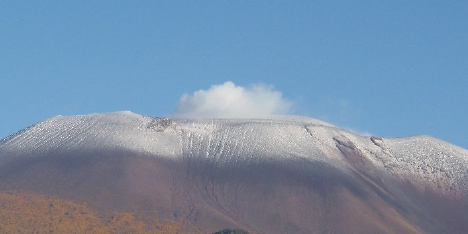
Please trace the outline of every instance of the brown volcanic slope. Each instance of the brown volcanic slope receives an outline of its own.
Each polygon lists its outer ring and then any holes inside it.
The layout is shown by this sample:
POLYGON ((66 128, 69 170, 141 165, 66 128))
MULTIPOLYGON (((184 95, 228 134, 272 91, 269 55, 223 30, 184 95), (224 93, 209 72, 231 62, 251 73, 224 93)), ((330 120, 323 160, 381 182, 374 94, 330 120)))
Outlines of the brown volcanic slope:
POLYGON ((186 230, 198 230, 209 233, 226 228, 241 228, 261 233, 468 233, 468 201, 466 181, 468 154, 465 150, 431 138, 386 139, 361 137, 315 120, 288 118, 269 120, 222 120, 173 122, 167 119, 157 119, 123 112, 110 114, 51 118, 4 140, 0 146, 0 190, 16 193, 40 194, 87 204, 102 215, 118 212, 126 212, 135 216, 182 224, 186 230))

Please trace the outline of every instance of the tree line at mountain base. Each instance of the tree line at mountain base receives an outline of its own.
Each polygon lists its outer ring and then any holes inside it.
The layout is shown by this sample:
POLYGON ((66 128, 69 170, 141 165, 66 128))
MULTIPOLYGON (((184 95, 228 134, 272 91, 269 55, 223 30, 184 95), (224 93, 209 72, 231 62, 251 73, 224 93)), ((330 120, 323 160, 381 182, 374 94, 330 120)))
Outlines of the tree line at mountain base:
MULTIPOLYGON (((171 221, 173 222, 160 223, 156 220, 149 220, 142 221, 136 218, 131 214, 123 212, 115 213, 109 216, 103 217, 96 211, 84 204, 77 204, 70 201, 66 201, 55 198, 26 194, 5 193, 0 193, 0 234, 36 234, 55 233, 59 234, 68 233, 72 234, 91 233, 99 234, 120 233, 149 234, 202 234, 202 231, 186 231, 182 222, 171 221)), ((248 234, 248 232, 238 229, 227 229, 213 233, 215 234, 248 234)))

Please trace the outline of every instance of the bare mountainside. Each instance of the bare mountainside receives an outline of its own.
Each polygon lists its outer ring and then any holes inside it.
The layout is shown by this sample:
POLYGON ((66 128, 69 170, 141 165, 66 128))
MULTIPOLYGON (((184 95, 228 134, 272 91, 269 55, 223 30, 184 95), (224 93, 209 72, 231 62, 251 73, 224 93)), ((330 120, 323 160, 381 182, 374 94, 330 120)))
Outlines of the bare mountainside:
POLYGON ((186 228, 209 233, 226 228, 239 228, 260 233, 443 233, 468 234, 468 151, 445 142, 426 136, 391 139, 361 136, 314 119, 286 116, 269 119, 232 119, 176 120, 143 116, 128 112, 74 116, 57 116, 36 124, 5 139, 0 144, 0 190, 4 192, 44 195, 86 204, 101 213, 127 212, 136 216, 151 217, 163 222, 175 222, 184 224, 186 228))

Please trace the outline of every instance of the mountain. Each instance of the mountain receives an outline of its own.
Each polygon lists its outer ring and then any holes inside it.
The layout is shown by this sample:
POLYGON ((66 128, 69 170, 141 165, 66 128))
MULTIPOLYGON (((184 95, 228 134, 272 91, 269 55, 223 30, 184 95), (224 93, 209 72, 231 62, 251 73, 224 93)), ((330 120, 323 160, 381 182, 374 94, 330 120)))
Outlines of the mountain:
POLYGON ((185 229, 211 233, 228 228, 239 228, 259 233, 435 233, 468 234, 468 151, 464 149, 428 136, 389 139, 358 135, 318 120, 292 116, 280 116, 269 119, 223 119, 177 120, 144 116, 128 112, 117 112, 78 116, 57 116, 38 123, 2 140, 0 144, 0 192, 46 196, 86 205, 104 215, 116 212, 126 212, 135 216, 155 219, 161 222, 176 222, 184 225, 185 229))

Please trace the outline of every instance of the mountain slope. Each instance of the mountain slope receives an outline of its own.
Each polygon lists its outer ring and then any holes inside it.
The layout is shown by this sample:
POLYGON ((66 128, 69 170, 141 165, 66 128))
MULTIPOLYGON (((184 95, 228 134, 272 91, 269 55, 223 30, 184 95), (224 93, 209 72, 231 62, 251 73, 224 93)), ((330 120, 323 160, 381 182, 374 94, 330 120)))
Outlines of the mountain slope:
POLYGON ((0 190, 50 195, 87 203, 104 212, 124 211, 157 218, 162 221, 179 221, 207 232, 211 232, 225 228, 241 228, 265 233, 468 233, 468 151, 427 136, 392 139, 360 136, 317 120, 287 116, 264 119, 173 120, 147 117, 128 112, 65 117, 59 116, 41 122, 3 140, 0 144, 0 190))

